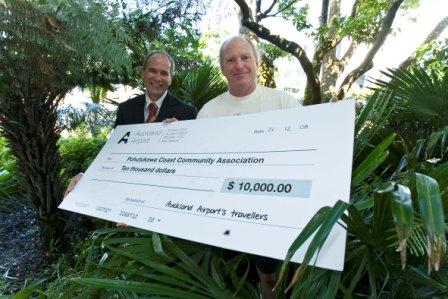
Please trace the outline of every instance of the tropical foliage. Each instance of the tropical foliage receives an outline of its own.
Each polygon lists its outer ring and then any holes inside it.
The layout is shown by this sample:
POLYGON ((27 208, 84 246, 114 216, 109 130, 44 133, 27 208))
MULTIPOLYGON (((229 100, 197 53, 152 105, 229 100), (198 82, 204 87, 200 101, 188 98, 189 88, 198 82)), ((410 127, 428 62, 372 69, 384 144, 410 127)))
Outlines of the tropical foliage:
POLYGON ((448 84, 442 83, 439 89, 433 87, 447 78, 429 77, 422 70, 413 72, 392 71, 390 83, 380 82, 383 89, 376 92, 369 100, 368 104, 357 117, 354 165, 352 181, 352 198, 350 203, 339 202, 333 207, 325 207, 317 213, 291 247, 284 264, 284 268, 290 256, 315 232, 303 264, 297 270, 291 282, 292 292, 298 297, 321 297, 326 293, 347 297, 358 296, 402 298, 421 298, 448 295, 446 268, 442 263, 446 250, 446 206, 448 165, 446 157, 447 148, 442 134, 437 131, 448 123, 430 119, 421 120, 420 130, 414 131, 414 138, 410 148, 400 146, 401 132, 389 134, 388 122, 399 116, 392 107, 401 106, 405 112, 424 115, 434 106, 431 101, 447 103, 448 84), (331 229, 338 221, 348 232, 345 269, 342 273, 318 270, 307 267, 331 229), (316 280, 321 284, 324 278, 331 282, 324 288, 319 288, 313 291, 303 286, 316 280), (401 160, 390 159, 389 152, 394 144, 393 150, 402 152, 401 160), (402 102, 404 94, 410 102, 419 102, 418 108, 402 102), (397 84, 404 76, 409 84, 397 84), (429 151, 438 158, 428 160, 429 151), (388 136, 380 142, 374 140, 383 135, 388 136), (432 151, 435 144, 442 151, 432 151), (425 132, 428 139, 419 139, 425 132), (427 96, 421 97, 421 92, 427 96))
POLYGON ((62 128, 57 123, 56 110, 59 103, 66 93, 74 87, 88 82, 89 78, 85 70, 89 65, 104 64, 112 66, 118 71, 126 69, 128 56, 122 42, 128 39, 114 17, 114 12, 102 1, 20 1, 0 1, 0 131, 7 139, 13 154, 16 158, 17 172, 20 176, 25 196, 37 212, 44 247, 49 251, 53 251, 64 243, 65 218, 61 211, 57 209, 63 194, 63 183, 60 177, 61 164, 57 150, 57 141, 62 128))
MULTIPOLYGON (((439 72, 431 68, 427 71, 419 67, 415 67, 405 71, 401 69, 387 71, 383 73, 390 81, 378 80, 377 84, 383 88, 387 88, 393 92, 393 102, 389 105, 392 115, 388 120, 386 129, 390 132, 397 132, 401 140, 399 144, 405 152, 410 152, 416 140, 428 140, 428 148, 426 154, 426 158, 430 158, 439 140, 443 141, 444 132, 448 123, 448 77, 446 72, 441 76, 439 72)), ((438 149, 440 158, 444 157, 444 142, 438 149)))
POLYGON ((191 70, 180 71, 174 76, 170 90, 177 96, 190 102, 199 110, 200 110, 205 103, 227 90, 227 85, 222 76, 219 68, 208 62, 201 66, 196 67, 191 70))
MULTIPOLYGON (((205 12, 206 3, 197 0, 193 1, 134 0, 130 1, 120 0, 118 2, 120 7, 122 28, 129 34, 130 39, 127 44, 131 57, 131 71, 124 83, 128 84, 134 87, 142 86, 139 80, 143 57, 151 50, 162 50, 166 51, 172 55, 179 70, 188 70, 199 65, 203 58, 198 50, 200 47, 200 34, 198 28, 198 23, 201 17, 205 12)), ((102 75, 108 76, 107 72, 102 75)))
POLYGON ((71 134, 80 134, 89 135, 95 138, 110 132, 111 129, 114 123, 116 112, 105 107, 104 105, 95 103, 84 103, 85 108, 77 108, 71 105, 69 105, 58 110, 58 122, 71 134))
POLYGON ((102 229, 95 232, 93 237, 94 241, 86 257, 86 264, 82 277, 68 277, 50 286, 49 290, 46 294, 50 297, 57 293, 67 297, 130 297, 153 296, 171 298, 256 298, 257 292, 256 288, 246 280, 249 273, 249 263, 246 256, 238 255, 228 259, 223 259, 223 251, 195 243, 188 242, 177 239, 172 240, 164 236, 134 228, 114 228, 112 229, 102 229))
POLYGON ((20 200, 19 193, 20 193, 19 186, 18 178, 15 174, 15 160, 11 153, 5 138, 0 137, 0 212, 11 212, 15 210, 20 207, 23 202, 20 200))
POLYGON ((61 156, 63 168, 62 169, 64 177, 69 179, 81 172, 85 172, 106 142, 106 138, 102 136, 94 138, 83 135, 76 135, 72 137, 60 139, 58 143, 59 147, 59 152, 61 156))

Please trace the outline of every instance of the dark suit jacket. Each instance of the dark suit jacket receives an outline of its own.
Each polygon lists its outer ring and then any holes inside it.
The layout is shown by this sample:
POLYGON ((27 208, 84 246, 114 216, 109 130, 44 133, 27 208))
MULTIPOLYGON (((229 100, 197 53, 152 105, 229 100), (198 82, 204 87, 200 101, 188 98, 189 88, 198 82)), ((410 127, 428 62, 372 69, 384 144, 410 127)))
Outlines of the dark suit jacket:
MULTIPOLYGON (((178 120, 186 120, 195 119, 197 115, 197 109, 194 107, 178 99, 169 92, 168 92, 158 113, 156 120, 156 122, 160 122, 168 118, 175 118, 178 120)), ((142 94, 119 104, 114 127, 121 125, 145 123, 144 113, 145 105, 145 94, 142 94)))

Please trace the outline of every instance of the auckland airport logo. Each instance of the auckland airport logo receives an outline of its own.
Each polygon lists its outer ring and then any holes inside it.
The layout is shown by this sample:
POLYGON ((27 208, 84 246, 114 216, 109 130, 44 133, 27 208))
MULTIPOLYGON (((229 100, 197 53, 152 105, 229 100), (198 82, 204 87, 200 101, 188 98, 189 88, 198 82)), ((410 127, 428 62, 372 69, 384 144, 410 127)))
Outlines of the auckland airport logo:
POLYGON ((131 132, 129 131, 118 141, 118 143, 119 145, 122 141, 123 142, 127 144, 129 137, 131 132))
POLYGON ((122 144, 120 143, 129 144, 127 143, 134 144, 149 144, 152 138, 156 138, 156 137, 161 135, 162 134, 162 130, 155 130, 145 131, 141 130, 143 131, 132 131, 132 137, 131 135, 131 131, 127 131, 119 140, 116 144, 122 144))

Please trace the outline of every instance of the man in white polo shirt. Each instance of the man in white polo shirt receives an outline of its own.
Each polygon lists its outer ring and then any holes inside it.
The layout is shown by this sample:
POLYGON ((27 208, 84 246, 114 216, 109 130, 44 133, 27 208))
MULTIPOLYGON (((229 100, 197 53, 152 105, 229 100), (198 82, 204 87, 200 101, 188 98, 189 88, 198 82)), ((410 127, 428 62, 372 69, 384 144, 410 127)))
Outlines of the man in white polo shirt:
MULTIPOLYGON (((198 118, 209 118, 253 113, 280 109, 295 108, 300 107, 298 100, 284 92, 263 86, 257 85, 257 77, 258 57, 256 48, 250 40, 241 36, 235 36, 224 42, 220 50, 220 65, 222 73, 226 77, 228 84, 228 91, 218 96, 205 104, 198 114, 198 118)), ((255 264, 259 275, 262 294, 264 299, 271 298, 276 298, 273 290, 276 280, 276 269, 278 261, 270 258, 254 256, 255 264)))

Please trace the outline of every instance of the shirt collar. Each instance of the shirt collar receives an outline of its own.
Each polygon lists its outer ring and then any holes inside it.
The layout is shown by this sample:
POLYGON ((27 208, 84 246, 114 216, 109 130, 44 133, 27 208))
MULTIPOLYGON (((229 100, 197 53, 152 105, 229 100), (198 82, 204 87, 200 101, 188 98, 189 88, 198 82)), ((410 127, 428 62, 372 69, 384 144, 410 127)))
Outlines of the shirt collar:
MULTIPOLYGON (((160 109, 165 98, 168 92, 167 89, 157 101, 155 101, 155 102, 158 108, 159 109, 160 109)), ((146 102, 145 107, 145 112, 148 108, 148 107, 150 104, 152 102, 147 93, 145 93, 145 98, 146 102)))

